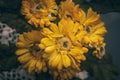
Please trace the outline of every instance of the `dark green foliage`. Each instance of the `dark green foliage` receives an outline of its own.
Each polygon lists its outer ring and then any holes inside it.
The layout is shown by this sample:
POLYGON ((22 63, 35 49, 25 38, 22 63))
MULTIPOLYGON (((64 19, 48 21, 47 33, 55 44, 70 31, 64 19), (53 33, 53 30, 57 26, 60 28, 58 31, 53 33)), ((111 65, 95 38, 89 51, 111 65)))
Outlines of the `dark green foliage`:
POLYGON ((82 62, 81 66, 83 70, 87 70, 89 72, 89 76, 90 76, 88 79, 88 80, 92 78, 92 80, 116 80, 116 75, 117 77, 120 73, 118 67, 117 67, 113 64, 112 57, 111 55, 107 53, 102 59, 99 59, 95 57, 96 56, 92 54, 92 50, 91 49, 87 55, 86 53, 86 56, 87 60, 82 62))
POLYGON ((0 72, 5 71, 9 71, 14 68, 17 68, 19 64, 19 62, 17 60, 17 56, 15 56, 15 52, 16 48, 15 44, 10 44, 10 46, 8 46, 0 44, 0 72))
POLYGON ((11 13, 1 13, 0 17, 0 21, 7 24, 12 28, 17 29, 15 30, 19 33, 21 33, 32 30, 34 28, 32 26, 28 24, 26 20, 24 19, 22 15, 18 13, 19 14, 11 13))
POLYGON ((21 7, 21 0, 16 0, 18 1, 14 0, 0 0, 0 12, 8 12, 12 13, 10 12, 14 13, 19 12, 19 11, 21 7))
POLYGON ((51 80, 54 80, 52 76, 53 75, 51 75, 48 73, 39 73, 41 74, 36 74, 37 79, 35 80, 40 80, 38 79, 45 80, 49 80, 47 79, 51 80))
POLYGON ((88 2, 85 1, 87 0, 72 0, 76 3, 81 5, 79 6, 83 8, 87 11, 88 8, 90 7, 94 8, 92 9, 98 12, 98 13, 102 13, 115 12, 120 12, 120 0, 90 0, 92 1, 88 3, 88 2))

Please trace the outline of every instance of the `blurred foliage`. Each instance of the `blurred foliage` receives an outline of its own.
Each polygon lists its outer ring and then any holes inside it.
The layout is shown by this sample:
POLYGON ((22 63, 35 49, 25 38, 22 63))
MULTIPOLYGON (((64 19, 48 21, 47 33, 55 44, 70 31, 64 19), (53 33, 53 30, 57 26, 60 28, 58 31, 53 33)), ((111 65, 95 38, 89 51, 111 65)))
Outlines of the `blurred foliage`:
POLYGON ((0 0, 0 12, 6 12, 15 13, 19 13, 20 11, 21 4, 21 0, 16 0, 18 1, 14 0, 10 1, 11 0, 0 0))
POLYGON ((18 60, 17 62, 17 57, 15 55, 15 51, 16 49, 15 44, 10 44, 10 46, 8 46, 0 44, 0 72, 5 71, 9 71, 14 68, 17 68, 19 64, 18 60))
MULTIPOLYGON (((112 60, 112 56, 110 54, 106 54, 103 59, 100 60, 96 58, 96 57, 91 54, 92 52, 92 50, 90 50, 89 54, 86 54, 87 60, 83 62, 82 63, 81 65, 83 70, 87 70, 89 72, 89 76, 88 80, 115 80, 116 77, 119 73, 119 71, 117 67, 113 64, 112 60), (89 57, 90 56, 92 57, 89 57)), ((26 31, 30 31, 30 30, 34 29, 34 27, 28 24, 26 19, 22 16, 20 12, 21 4, 21 0, 11 0, 13 1, 7 0, 0 0, 0 22, 6 23, 7 24, 11 27, 16 29, 18 31, 16 32, 22 33, 26 31)), ((80 4, 80 7, 87 11, 88 8, 91 7, 96 11, 101 14, 115 11, 113 12, 120 12, 120 0, 90 0, 90 2, 86 2, 86 0, 73 0, 75 3, 80 4)), ((8 71, 14 68, 16 68, 20 65, 18 61, 17 62, 17 57, 15 55, 15 51, 16 49, 15 44, 10 44, 10 46, 8 46, 0 44, 0 72, 4 71, 8 71)), ((40 74, 35 75, 39 78, 39 77, 43 80, 48 80, 49 77, 49 80, 53 80, 51 76, 47 73, 42 73, 42 75, 40 74)), ((58 4, 59 4, 61 0, 56 0, 58 4)), ((80 79, 74 78, 74 80, 78 80, 80 79)))
POLYGON ((92 9, 94 10, 98 12, 98 13, 102 13, 103 15, 103 13, 114 12, 120 12, 120 0, 72 0, 76 3, 81 5, 79 6, 86 10, 90 7, 94 8, 92 9), (89 1, 91 2, 86 2, 89 1))
POLYGON ((86 54, 87 60, 83 62, 82 62, 81 66, 83 70, 87 70, 89 73, 89 78, 86 80, 116 80, 116 75, 117 77, 120 73, 120 72, 119 68, 115 65, 113 64, 112 55, 107 53, 106 54, 102 59, 99 59, 95 57, 96 56, 92 54, 92 51, 94 50, 89 50, 89 54, 86 54))
POLYGON ((2 13, 0 16, 0 21, 7 24, 12 28, 15 28, 18 33, 22 33, 26 31, 31 31, 29 30, 33 29, 33 27, 27 23, 25 19, 24 20, 23 16, 18 13, 19 14, 11 13, 2 13))

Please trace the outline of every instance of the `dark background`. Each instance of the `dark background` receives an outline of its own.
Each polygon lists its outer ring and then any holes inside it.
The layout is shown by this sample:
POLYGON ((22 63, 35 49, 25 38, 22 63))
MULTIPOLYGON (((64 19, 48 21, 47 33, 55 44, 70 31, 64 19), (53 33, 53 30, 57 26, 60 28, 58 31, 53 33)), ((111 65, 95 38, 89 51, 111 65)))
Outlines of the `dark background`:
POLYGON ((108 31, 108 32, 105 37, 106 43, 107 41, 107 47, 106 45, 107 51, 107 52, 111 53, 113 57, 114 63, 118 65, 120 69, 120 13, 112 12, 111 12, 103 15, 102 16, 102 17, 106 25, 106 27, 108 31))

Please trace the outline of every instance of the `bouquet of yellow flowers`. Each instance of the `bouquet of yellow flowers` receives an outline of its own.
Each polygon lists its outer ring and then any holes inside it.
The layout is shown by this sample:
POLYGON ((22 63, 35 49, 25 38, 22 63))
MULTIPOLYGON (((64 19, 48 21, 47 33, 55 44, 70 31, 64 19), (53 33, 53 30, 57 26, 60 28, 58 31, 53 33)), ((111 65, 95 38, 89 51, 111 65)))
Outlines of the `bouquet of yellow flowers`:
POLYGON ((87 59, 86 54, 90 54, 89 52, 92 48, 92 55, 99 59, 102 59, 106 52, 105 51, 105 46, 106 44, 104 40, 104 36, 107 31, 105 27, 104 26, 104 22, 100 19, 100 15, 93 11, 90 7, 86 13, 80 6, 75 4, 72 0, 61 1, 58 5, 55 0, 23 0, 22 3, 21 13, 23 14, 28 21, 29 24, 34 25, 35 29, 28 32, 24 32, 23 34, 19 36, 18 41, 16 45, 19 49, 15 52, 18 57, 19 62, 22 64, 23 68, 27 69, 29 73, 38 73, 47 72, 52 75, 54 79, 63 80, 68 80, 73 78, 76 74, 82 70, 82 66, 81 64, 85 62, 87 59))

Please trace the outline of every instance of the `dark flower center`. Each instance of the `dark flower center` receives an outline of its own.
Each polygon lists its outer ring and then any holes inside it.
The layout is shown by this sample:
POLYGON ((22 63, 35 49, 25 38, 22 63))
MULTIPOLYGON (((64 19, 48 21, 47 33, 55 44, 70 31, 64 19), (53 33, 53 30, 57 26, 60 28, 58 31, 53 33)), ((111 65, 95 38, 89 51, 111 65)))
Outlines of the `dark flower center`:
POLYGON ((34 44, 30 47, 29 51, 30 49, 31 54, 35 54, 40 52, 41 50, 38 46, 39 42, 33 42, 35 43, 31 43, 34 44))
POLYGON ((66 48, 68 47, 68 42, 66 41, 64 42, 63 43, 63 47, 66 48))
POLYGON ((41 5, 37 5, 36 8, 38 10, 42 8, 42 6, 41 5))
POLYGON ((64 50, 69 50, 72 44, 70 39, 67 37, 63 37, 59 39, 58 39, 57 43, 61 45, 61 49, 64 50))

